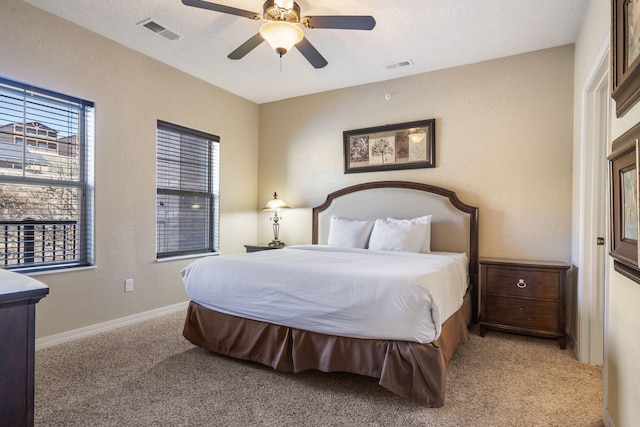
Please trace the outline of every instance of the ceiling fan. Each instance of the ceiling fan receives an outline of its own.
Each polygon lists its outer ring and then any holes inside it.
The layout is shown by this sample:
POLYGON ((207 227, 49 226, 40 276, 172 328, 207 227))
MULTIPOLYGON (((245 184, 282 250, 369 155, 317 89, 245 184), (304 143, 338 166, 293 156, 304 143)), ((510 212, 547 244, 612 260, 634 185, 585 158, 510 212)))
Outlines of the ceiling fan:
POLYGON ((333 16, 301 16, 299 4, 292 0, 268 0, 264 2, 262 14, 200 0, 182 0, 184 5, 200 8, 243 17, 255 20, 265 20, 258 33, 249 39, 228 55, 229 59, 238 60, 242 58, 259 45, 266 40, 280 57, 285 54, 294 46, 308 61, 315 68, 322 68, 327 65, 327 61, 310 42, 306 39, 300 26, 311 28, 362 30, 372 30, 377 23, 372 16, 349 16, 345 15, 333 16))

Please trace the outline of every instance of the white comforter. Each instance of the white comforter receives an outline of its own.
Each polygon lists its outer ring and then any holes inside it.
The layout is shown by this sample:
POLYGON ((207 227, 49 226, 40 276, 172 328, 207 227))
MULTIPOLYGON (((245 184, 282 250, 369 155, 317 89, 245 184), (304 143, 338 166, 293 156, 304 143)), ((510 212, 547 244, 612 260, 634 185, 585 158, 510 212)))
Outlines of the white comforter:
POLYGON ((326 334, 360 338, 387 339, 426 343, 435 340, 440 334, 442 323, 461 306, 468 282, 468 260, 466 254, 440 253, 423 254, 338 248, 317 245, 289 246, 285 249, 202 258, 185 267, 181 273, 188 294, 191 300, 218 312, 326 334))

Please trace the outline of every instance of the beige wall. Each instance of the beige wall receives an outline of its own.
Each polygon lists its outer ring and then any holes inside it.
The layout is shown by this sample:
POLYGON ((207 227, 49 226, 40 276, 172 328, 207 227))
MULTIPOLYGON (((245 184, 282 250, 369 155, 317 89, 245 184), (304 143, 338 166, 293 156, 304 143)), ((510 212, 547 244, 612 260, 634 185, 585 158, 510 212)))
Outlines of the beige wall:
MULTIPOLYGON (((636 425, 640 417, 640 386, 640 367, 638 363, 638 356, 640 352, 640 341, 638 337, 638 331, 640 327, 640 284, 626 278, 613 270, 613 263, 610 258, 610 279, 607 291, 607 300, 605 332, 605 391, 606 395, 605 408, 615 426, 636 425)), ((620 119, 615 118, 615 109, 612 103, 611 142, 640 121, 640 103, 636 105, 620 119)))
MULTIPOLYGON (((480 256, 487 256, 570 261, 573 92, 573 49, 572 45, 383 82, 350 88, 260 105, 259 202, 264 205, 274 190, 295 210, 285 212, 280 237, 288 243, 310 243, 311 216, 310 208, 323 202, 328 193, 352 184, 381 180, 406 180, 427 183, 454 190, 463 202, 480 207, 480 256), (343 152, 342 131, 430 118, 436 118, 436 168, 368 173, 343 174, 343 152), (392 95, 391 101, 384 100, 386 92, 392 95)), ((259 217, 259 237, 261 241, 270 241, 269 217, 265 214, 259 217)))
MULTIPOLYGON (((637 356, 640 352, 640 340, 638 340, 638 330, 640 326, 640 285, 628 279, 614 271, 612 260, 608 257, 609 278, 606 287, 605 329, 604 394, 605 421, 607 425, 624 426, 636 425, 640 415, 640 387, 640 368, 637 362, 637 356)), ((583 107, 580 93, 589 75, 594 70, 603 46, 607 43, 610 32, 611 1, 607 0, 591 0, 576 46, 576 113, 583 107)), ((615 117, 615 102, 611 101, 611 135, 607 145, 610 153, 611 142, 640 120, 640 105, 636 105, 620 119, 615 117)), ((576 132, 585 124, 576 120, 576 132)))
POLYGON ((36 277, 51 287, 50 294, 37 306, 37 337, 43 337, 170 305, 188 300, 178 272, 188 261, 155 262, 155 140, 156 120, 160 119, 221 136, 221 252, 240 252, 244 243, 255 240, 256 228, 258 117, 257 105, 187 75, 115 43, 17 0, 1 0, 0 9, 0 76, 93 101, 96 113, 95 269, 40 275, 36 277), (124 293, 125 278, 134 278, 134 293, 124 293))

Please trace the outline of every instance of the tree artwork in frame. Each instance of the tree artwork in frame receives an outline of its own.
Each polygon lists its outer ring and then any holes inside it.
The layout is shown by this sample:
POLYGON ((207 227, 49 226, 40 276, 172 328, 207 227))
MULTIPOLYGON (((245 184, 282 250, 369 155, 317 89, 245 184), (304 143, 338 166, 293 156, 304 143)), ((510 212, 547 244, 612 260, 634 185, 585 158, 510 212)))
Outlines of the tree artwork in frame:
POLYGON ((622 117, 640 98, 640 0, 612 0, 612 31, 611 35, 612 57, 612 96, 616 102, 616 117, 622 117))
POLYGON ((608 157, 610 163, 611 185, 611 229, 610 254, 614 259, 614 269, 620 273, 640 283, 640 275, 638 238, 640 229, 639 215, 640 201, 639 197, 638 152, 638 142, 640 138, 640 124, 639 123, 613 142, 612 152, 608 157))
POLYGON ((435 119, 424 120, 362 129, 343 131, 344 157, 345 166, 344 173, 365 172, 390 170, 424 168, 435 168, 435 119))

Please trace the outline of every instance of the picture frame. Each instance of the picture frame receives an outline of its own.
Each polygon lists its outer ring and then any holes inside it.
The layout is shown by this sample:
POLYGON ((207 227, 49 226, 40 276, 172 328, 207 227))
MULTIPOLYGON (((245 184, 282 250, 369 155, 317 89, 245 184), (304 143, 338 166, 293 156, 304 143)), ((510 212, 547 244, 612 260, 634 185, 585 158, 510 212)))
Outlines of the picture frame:
POLYGON ((612 34, 611 38, 612 54, 612 96, 616 103, 616 116, 621 117, 634 105, 640 100, 640 1, 618 0, 612 0, 612 34))
POLYGON ((435 167, 435 119, 422 120, 346 131, 343 132, 344 164, 344 173, 350 173, 435 167))
POLYGON ((640 270, 639 261, 640 257, 638 239, 640 232, 640 209, 638 160, 640 135, 640 122, 612 143, 612 152, 609 156, 611 184, 610 193, 610 256, 614 258, 614 269, 620 273, 640 284, 640 270))

